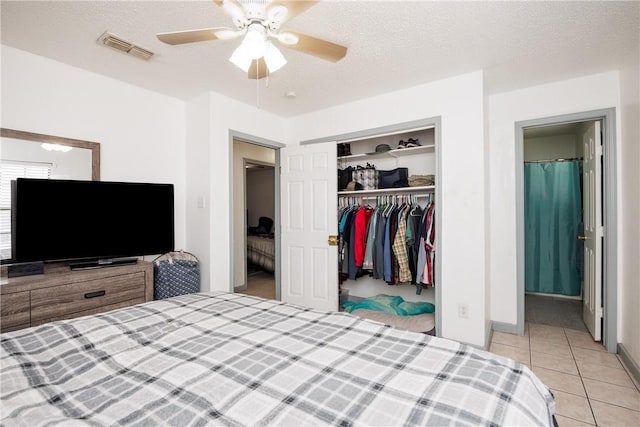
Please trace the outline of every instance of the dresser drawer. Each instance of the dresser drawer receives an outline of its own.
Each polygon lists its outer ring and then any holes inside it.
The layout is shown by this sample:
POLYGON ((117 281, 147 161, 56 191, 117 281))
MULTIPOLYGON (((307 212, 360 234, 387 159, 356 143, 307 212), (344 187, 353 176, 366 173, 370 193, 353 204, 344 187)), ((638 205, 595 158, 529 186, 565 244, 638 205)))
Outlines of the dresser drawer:
POLYGON ((31 291, 31 321, 33 325, 65 317, 69 318, 69 314, 99 310, 102 306, 106 308, 102 311, 109 310, 106 307, 133 300, 140 301, 145 300, 145 272, 138 272, 129 274, 115 276, 71 284, 39 289, 31 291))
POLYGON ((7 293, 2 295, 0 299, 0 310, 1 316, 0 331, 3 332, 25 328, 30 326, 30 291, 22 291, 24 292, 7 293))
POLYGON ((97 314, 117 309, 122 308, 128 307, 136 304, 140 304, 145 302, 145 300, 141 298, 137 299, 129 300, 115 304, 102 306, 89 310, 78 312, 61 314, 61 315, 54 317, 49 317, 45 319, 37 320, 32 321, 31 326, 38 326, 50 322, 61 320, 71 319, 79 317, 97 314))

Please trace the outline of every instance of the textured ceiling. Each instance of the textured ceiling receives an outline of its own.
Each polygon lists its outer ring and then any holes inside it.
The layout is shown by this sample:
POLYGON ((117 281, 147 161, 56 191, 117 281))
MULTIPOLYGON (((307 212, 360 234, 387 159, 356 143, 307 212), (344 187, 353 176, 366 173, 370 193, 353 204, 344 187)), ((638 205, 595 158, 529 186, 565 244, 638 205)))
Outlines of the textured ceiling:
POLYGON ((285 67, 261 81, 250 80, 227 60, 240 40, 203 42, 179 46, 166 45, 156 40, 155 33, 232 25, 229 16, 210 0, 180 1, 1 1, 1 42, 7 45, 178 98, 187 99, 205 91, 214 91, 285 117, 296 115, 367 97, 481 69, 485 70, 485 93, 495 93, 522 87, 614 69, 630 57, 637 58, 639 46, 640 2, 536 2, 322 1, 286 23, 284 27, 342 44, 349 48, 347 56, 336 64, 288 49, 281 49, 289 62, 285 67), (155 52, 156 56, 147 62, 98 45, 95 40, 106 30, 155 52), (285 98, 286 91, 296 91, 296 99, 285 98))

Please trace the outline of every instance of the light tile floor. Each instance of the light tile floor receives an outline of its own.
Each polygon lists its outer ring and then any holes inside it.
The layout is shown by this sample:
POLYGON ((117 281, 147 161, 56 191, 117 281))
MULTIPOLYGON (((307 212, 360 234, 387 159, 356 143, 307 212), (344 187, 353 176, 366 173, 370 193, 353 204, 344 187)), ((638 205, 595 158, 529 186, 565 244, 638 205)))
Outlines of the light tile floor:
POLYGON ((514 359, 528 366, 552 391, 556 400, 556 417, 560 427, 596 425, 601 426, 640 426, 640 387, 628 373, 617 355, 606 352, 601 343, 594 342, 589 333, 575 330, 533 323, 526 323, 524 336, 494 332, 490 348, 491 352, 514 359))

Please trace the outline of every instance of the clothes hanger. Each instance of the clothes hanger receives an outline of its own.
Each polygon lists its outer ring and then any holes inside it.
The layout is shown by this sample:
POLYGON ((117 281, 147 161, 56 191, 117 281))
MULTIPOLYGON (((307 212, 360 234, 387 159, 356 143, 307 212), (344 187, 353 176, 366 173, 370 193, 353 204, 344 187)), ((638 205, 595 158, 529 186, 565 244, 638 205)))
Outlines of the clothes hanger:
POLYGON ((413 197, 412 207, 410 212, 410 216, 418 217, 422 215, 422 209, 419 204, 417 198, 418 197, 413 197))

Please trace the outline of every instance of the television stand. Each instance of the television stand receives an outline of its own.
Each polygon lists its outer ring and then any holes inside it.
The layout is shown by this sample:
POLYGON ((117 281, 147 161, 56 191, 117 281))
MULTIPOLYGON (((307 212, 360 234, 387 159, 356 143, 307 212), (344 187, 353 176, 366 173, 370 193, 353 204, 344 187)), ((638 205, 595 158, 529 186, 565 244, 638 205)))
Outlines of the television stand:
POLYGON ((100 313, 153 300, 154 293, 153 264, 147 261, 139 260, 135 264, 127 265, 118 264, 112 268, 101 268, 76 271, 71 271, 68 263, 44 263, 44 274, 19 277, 10 277, 4 276, 0 278, 0 333, 36 326, 49 322, 100 313))
POLYGON ((106 267, 111 267, 136 264, 139 260, 136 258, 121 258, 117 259, 104 259, 89 261, 73 263, 69 264, 70 269, 74 271, 79 270, 94 269, 106 267))

